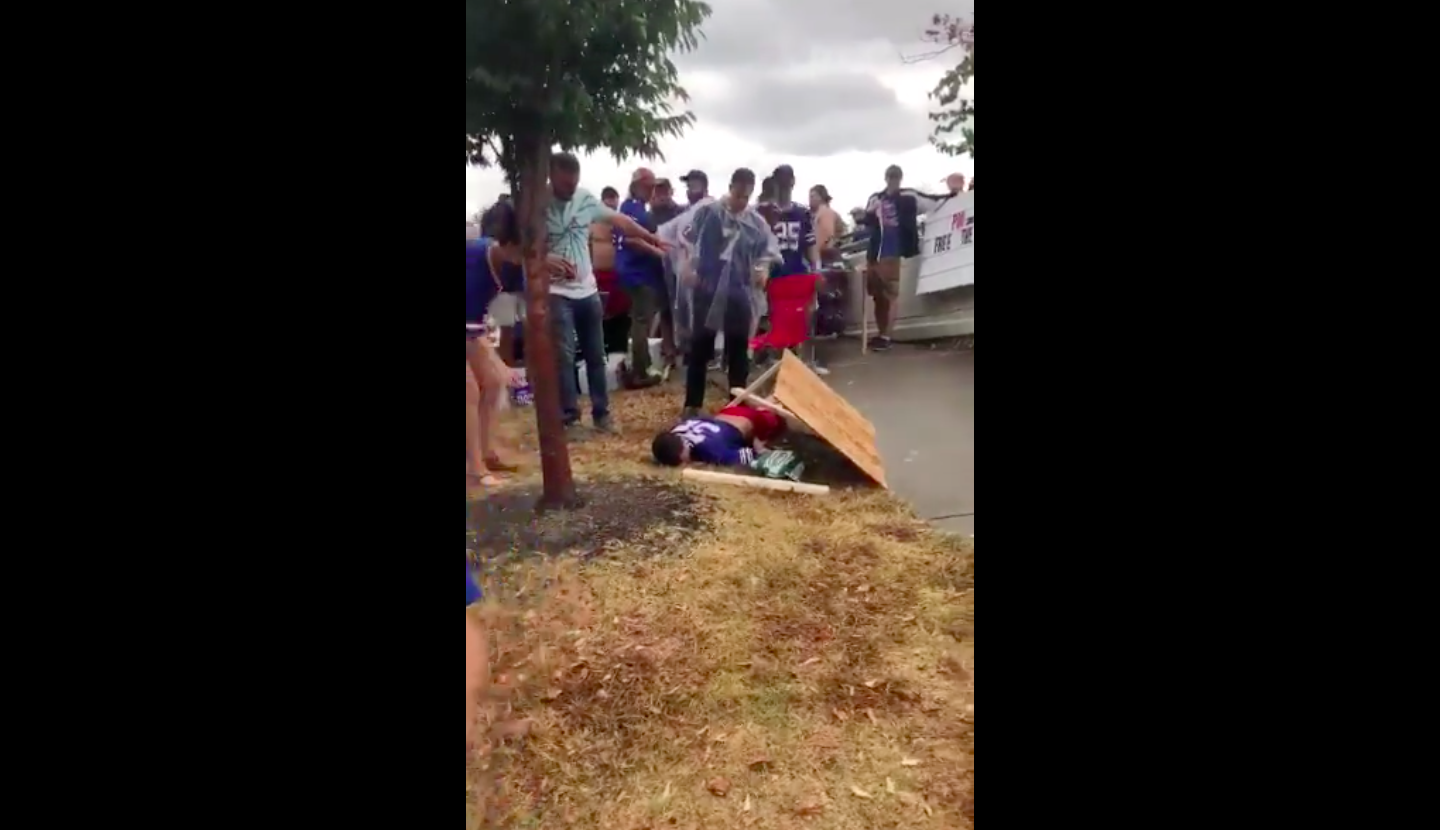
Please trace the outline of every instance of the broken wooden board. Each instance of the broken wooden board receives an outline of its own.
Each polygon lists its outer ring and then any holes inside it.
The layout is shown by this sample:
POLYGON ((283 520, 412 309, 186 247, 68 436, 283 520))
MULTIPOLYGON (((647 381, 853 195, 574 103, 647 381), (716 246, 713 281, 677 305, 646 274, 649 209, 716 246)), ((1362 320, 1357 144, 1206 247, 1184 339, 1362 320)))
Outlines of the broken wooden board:
POLYGON ((842 397, 817 376, 798 358, 786 350, 781 360, 779 372, 776 376, 772 398, 802 421, 817 435, 844 455, 876 483, 888 489, 883 461, 876 445, 876 434, 873 425, 842 397))

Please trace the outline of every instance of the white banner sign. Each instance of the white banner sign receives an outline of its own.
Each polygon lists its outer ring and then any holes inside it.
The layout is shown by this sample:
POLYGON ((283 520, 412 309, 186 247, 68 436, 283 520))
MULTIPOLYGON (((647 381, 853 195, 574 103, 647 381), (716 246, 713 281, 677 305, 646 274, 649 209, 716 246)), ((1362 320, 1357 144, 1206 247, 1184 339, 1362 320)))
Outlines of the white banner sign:
POLYGON ((946 201, 936 212, 927 216, 921 238, 921 260, 916 294, 923 295, 975 284, 974 271, 974 242, 975 192, 966 192, 946 201))

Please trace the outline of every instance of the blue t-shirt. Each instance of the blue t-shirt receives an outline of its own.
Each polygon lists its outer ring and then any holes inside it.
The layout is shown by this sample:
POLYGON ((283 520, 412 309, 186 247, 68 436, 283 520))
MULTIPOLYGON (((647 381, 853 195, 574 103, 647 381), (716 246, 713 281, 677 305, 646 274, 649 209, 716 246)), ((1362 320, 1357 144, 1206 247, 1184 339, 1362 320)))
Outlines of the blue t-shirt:
POLYGON ((755 453, 751 445, 734 425, 709 418, 702 417, 688 419, 672 429, 672 433, 679 435, 690 449, 690 457, 692 461, 720 466, 746 466, 756 458, 755 453))
POLYGON ((883 193, 879 197, 875 212, 876 219, 879 224, 878 231, 881 235, 880 249, 878 257, 888 259, 901 257, 901 233, 897 198, 883 193))
POLYGON ((465 605, 467 608, 481 599, 483 595, 478 587, 475 583, 468 562, 466 568, 466 594, 465 605))
POLYGON ((489 266, 487 252, 492 243, 490 239, 466 240, 466 324, 482 323, 489 306, 502 288, 507 293, 524 291, 524 278, 522 268, 502 262, 499 285, 489 266))
POLYGON ((806 262, 805 257, 810 248, 817 243, 812 215, 808 207, 797 203, 793 203, 784 208, 777 204, 769 206, 767 218, 772 224, 772 229, 779 243, 782 260, 772 270, 772 277, 781 277, 809 273, 813 271, 806 262))
MULTIPOLYGON (((616 270, 622 285, 628 287, 658 284, 663 276, 662 264, 660 259, 647 252, 627 245, 625 236, 618 228, 613 231, 613 241, 616 253, 616 270)), ((656 225, 645 202, 637 198, 630 198, 623 202, 620 209, 621 213, 652 233, 656 232, 656 225)))

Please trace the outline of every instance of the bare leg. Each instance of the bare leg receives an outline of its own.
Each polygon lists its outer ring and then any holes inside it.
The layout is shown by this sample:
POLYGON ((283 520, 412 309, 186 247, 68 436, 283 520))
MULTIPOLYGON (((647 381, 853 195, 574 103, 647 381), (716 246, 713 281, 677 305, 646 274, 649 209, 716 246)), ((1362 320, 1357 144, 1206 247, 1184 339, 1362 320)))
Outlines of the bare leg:
POLYGON ((484 630, 478 620, 467 609, 466 616, 466 736, 467 751, 474 736, 479 698, 485 693, 488 682, 488 657, 484 630))
POLYGON ((477 442, 483 467, 493 472, 512 472, 515 468, 503 463, 495 450, 493 437, 495 417, 501 406, 503 397, 507 392, 505 380, 497 371, 498 367, 496 356, 489 350, 490 346, 482 342, 475 349, 467 351, 467 362, 470 375, 476 379, 478 390, 476 405, 478 434, 477 442))
POLYGON ((485 483, 485 469, 483 453, 481 447, 481 428, 480 407, 482 395, 478 384, 473 373, 469 356, 472 350, 471 344, 467 341, 466 384, 466 451, 465 455, 466 469, 467 493, 483 490, 485 483))

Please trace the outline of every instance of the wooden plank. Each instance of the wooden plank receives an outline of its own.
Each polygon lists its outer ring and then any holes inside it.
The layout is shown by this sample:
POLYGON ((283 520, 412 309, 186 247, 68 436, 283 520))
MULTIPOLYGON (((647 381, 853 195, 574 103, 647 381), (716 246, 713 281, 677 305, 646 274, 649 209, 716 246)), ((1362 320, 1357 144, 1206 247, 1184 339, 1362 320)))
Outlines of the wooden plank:
POLYGON ((814 435, 813 430, 800 418, 775 402, 763 397, 750 393, 743 389, 735 388, 730 391, 742 405, 750 405, 758 408, 770 410, 781 416, 786 421, 787 429, 793 432, 814 435))
POLYGON ((746 476, 687 468, 682 473, 683 478, 704 483, 715 483, 769 490, 779 492, 793 492, 810 495, 827 495, 831 492, 829 486, 809 484, 787 480, 768 479, 756 476, 746 476))
POLYGON ((777 363, 769 368, 764 372, 747 388, 738 393, 732 390, 732 394, 736 396, 727 405, 732 406, 737 405, 743 397, 755 394, 778 373, 781 365, 778 361, 777 363))
POLYGON ((842 397, 811 371, 801 360, 787 351, 782 358, 772 399, 792 413, 820 437, 851 460, 861 470, 878 484, 888 489, 883 461, 876 445, 876 434, 873 425, 842 397))
POLYGON ((788 420, 793 420, 803 425, 799 418, 777 403, 757 394, 752 393, 738 387, 731 390, 732 394, 736 396, 736 403, 743 405, 751 405, 757 408, 765 409, 775 412, 788 420))

